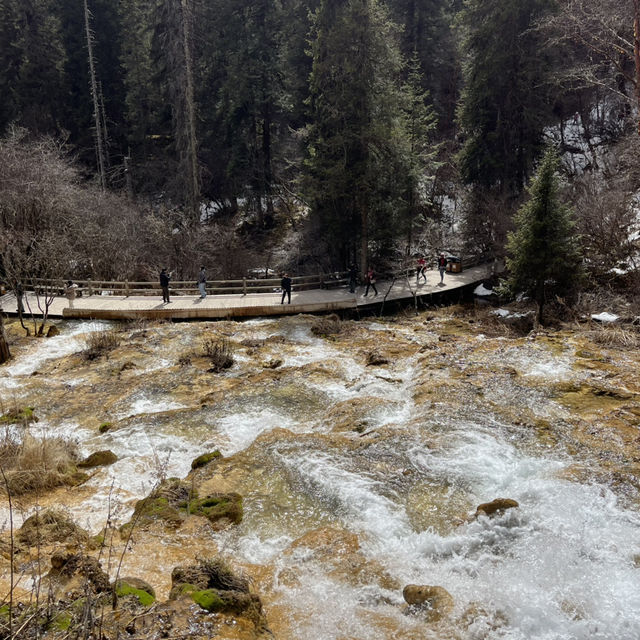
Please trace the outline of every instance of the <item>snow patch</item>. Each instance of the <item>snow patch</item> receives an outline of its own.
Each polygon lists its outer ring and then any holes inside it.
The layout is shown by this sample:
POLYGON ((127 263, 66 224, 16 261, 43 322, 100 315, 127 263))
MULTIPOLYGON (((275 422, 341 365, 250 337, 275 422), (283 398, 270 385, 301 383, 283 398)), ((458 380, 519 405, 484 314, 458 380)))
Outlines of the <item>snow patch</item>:
POLYGON ((594 320, 604 323, 611 323, 617 321, 620 317, 616 315, 608 312, 604 312, 597 314, 592 314, 591 317, 594 320))

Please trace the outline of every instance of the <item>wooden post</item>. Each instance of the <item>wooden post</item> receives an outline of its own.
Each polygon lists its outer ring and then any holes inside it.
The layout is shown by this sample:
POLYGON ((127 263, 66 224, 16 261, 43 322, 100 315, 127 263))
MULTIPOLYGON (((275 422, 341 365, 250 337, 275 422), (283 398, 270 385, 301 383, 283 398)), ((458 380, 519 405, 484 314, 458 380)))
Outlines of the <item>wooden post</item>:
POLYGON ((129 285, 128 281, 125 281, 125 297, 129 297, 129 285))
POLYGON ((88 296, 91 296, 93 293, 91 280, 88 280, 87 283, 87 290, 88 296))
POLYGON ((246 277, 243 277, 243 295, 246 296, 247 294, 247 288, 246 277))

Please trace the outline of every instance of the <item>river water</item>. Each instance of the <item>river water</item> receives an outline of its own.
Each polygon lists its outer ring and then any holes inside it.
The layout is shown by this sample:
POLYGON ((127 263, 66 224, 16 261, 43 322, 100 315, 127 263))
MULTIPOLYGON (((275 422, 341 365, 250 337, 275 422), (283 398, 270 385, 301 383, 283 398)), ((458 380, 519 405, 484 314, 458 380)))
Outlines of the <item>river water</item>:
MULTIPOLYGON (((274 637, 289 640, 352 640, 454 638, 527 640, 630 639, 640 638, 640 520, 637 484, 637 458, 636 354, 596 345, 580 334, 562 333, 520 339, 489 330, 471 313, 444 312, 343 324, 343 333, 329 338, 315 336, 310 317, 242 322, 166 324, 120 328, 121 344, 109 357, 87 362, 79 356, 87 333, 108 329, 108 324, 66 322, 56 338, 17 342, 14 361, 0 369, 0 396, 4 405, 33 406, 40 420, 31 429, 44 437, 60 435, 77 441, 83 455, 110 448, 119 461, 98 471, 83 487, 55 492, 40 502, 62 504, 81 526, 96 532, 106 523, 108 504, 119 503, 118 517, 125 522, 136 500, 146 495, 161 476, 186 476, 196 455, 217 448, 226 456, 206 479, 209 488, 238 491, 244 496, 244 522, 220 532, 201 527, 194 533, 154 538, 158 553, 131 553, 126 563, 166 597, 172 567, 193 552, 213 548, 252 576, 274 637), (441 585, 453 596, 454 609, 436 623, 405 609, 401 588, 409 584, 441 585), (221 374, 210 373, 198 353, 204 337, 225 337, 234 347, 235 365, 221 374), (477 505, 499 497, 515 499, 521 506, 495 518, 473 517, 477 505), (99 434, 98 424, 111 420, 116 428, 99 434), (388 362, 368 366, 372 351, 388 362)), ((23 517, 35 506, 24 502, 23 517)))

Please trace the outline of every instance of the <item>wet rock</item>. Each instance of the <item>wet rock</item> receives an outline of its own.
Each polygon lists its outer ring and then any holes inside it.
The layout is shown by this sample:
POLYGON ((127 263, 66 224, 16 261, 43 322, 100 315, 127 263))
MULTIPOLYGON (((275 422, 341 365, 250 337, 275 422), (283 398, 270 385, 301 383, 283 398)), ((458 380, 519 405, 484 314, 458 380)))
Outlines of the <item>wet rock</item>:
POLYGON ((449 592, 441 586, 421 585, 409 584, 403 590, 403 596, 406 602, 417 610, 423 610, 427 612, 427 617, 429 622, 435 622, 450 614, 454 607, 454 602, 453 598, 449 592))
POLYGON ((194 459, 191 464, 191 469, 197 469, 202 467, 206 465, 212 461, 216 460, 222 457, 220 450, 215 450, 215 451, 203 454, 194 459))
POLYGON ((389 363, 388 359, 381 355, 378 351, 374 350, 375 351, 370 351, 367 355, 367 366, 379 366, 384 365, 389 363))
POLYGON ((475 517, 479 517, 481 514, 490 517, 503 514, 508 509, 519 507, 519 503, 515 500, 502 498, 497 498, 490 502, 481 504, 476 509, 475 517))
POLYGON ((130 361, 126 361, 120 366, 119 371, 121 372, 137 368, 137 366, 134 362, 130 361))
POLYGON ((54 325, 50 325, 48 329, 46 336, 48 338, 56 336, 60 334, 60 330, 54 325))
POLYGON ((329 314, 331 315, 318 317, 311 326, 311 331, 314 335, 326 337, 340 334, 343 330, 343 324, 339 317, 335 314, 329 314))
POLYGON ((283 364, 283 360, 278 358, 277 358, 266 361, 262 364, 263 368, 268 369, 274 369, 279 367, 283 364))
POLYGON ((110 591, 111 587, 108 575, 103 570, 98 560, 89 556, 57 550, 51 557, 51 569, 47 577, 63 586, 67 593, 85 594, 88 586, 93 593, 105 593, 110 591))
POLYGON ((84 460, 78 463, 78 467, 83 468, 90 468, 100 466, 105 466, 110 465, 116 462, 118 458, 111 450, 102 450, 91 454, 84 460))
POLYGON ((88 542, 88 534, 63 513, 55 510, 46 510, 35 514, 26 519, 17 534, 18 542, 28 547, 41 546, 46 546, 56 543, 65 542, 71 544, 82 544, 88 542))

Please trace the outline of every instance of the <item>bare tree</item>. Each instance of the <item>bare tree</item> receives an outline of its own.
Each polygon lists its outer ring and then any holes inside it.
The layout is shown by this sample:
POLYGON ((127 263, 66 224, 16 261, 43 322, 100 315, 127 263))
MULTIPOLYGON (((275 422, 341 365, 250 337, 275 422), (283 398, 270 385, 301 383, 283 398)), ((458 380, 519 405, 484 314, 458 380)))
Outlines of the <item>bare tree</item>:
MULTIPOLYGON (((610 94, 618 96, 624 106, 620 118, 631 115, 631 103, 634 98, 640 110, 640 0, 567 0, 560 4, 560 11, 545 20, 542 26, 549 31, 549 41, 550 45, 567 44, 585 51, 588 55, 576 55, 573 63, 561 73, 561 79, 575 87, 604 87, 610 94)), ((637 127, 640 134, 640 119, 637 127)))

